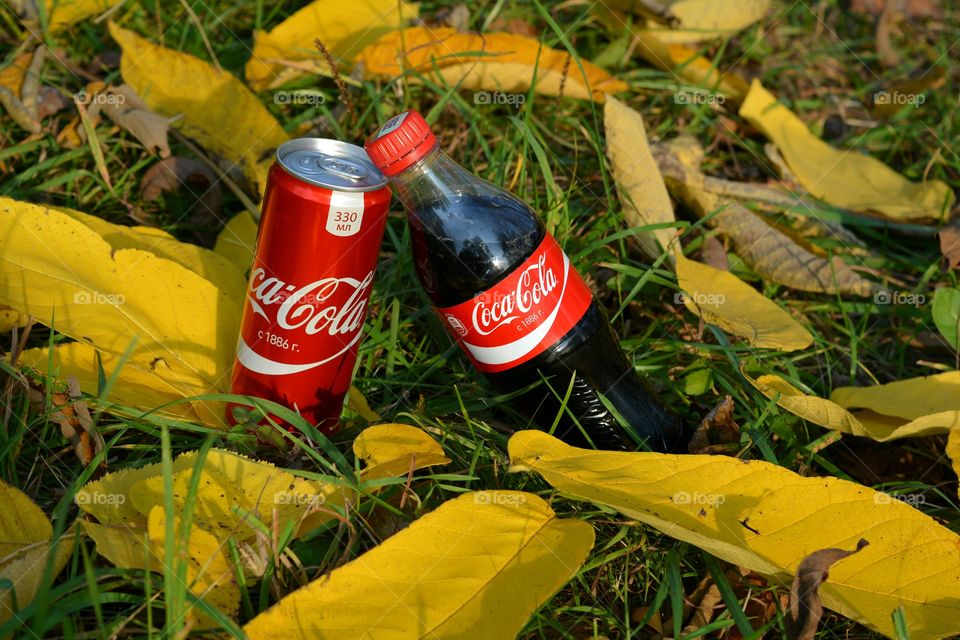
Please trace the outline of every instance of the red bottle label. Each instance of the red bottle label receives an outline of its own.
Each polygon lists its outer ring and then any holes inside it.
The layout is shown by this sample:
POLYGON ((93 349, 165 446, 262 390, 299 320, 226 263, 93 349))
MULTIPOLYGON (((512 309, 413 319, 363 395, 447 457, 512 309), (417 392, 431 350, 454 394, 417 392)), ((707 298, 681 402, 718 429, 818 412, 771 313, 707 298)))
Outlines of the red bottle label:
POLYGON ((553 237, 548 233, 533 254, 512 273, 489 289, 458 305, 436 309, 454 337, 479 370, 486 372, 498 372, 512 368, 535 357, 553 345, 579 322, 591 303, 592 293, 553 237))

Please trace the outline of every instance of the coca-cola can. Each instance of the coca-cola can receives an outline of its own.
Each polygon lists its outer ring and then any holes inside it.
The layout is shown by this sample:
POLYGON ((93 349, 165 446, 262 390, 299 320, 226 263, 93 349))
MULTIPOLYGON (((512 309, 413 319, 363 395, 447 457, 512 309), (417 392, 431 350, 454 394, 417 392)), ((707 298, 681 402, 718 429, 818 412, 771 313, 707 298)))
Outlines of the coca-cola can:
MULTIPOLYGON (((391 196, 386 180, 360 147, 337 140, 302 138, 283 143, 277 151, 277 159, 269 171, 232 376, 231 392, 272 400, 293 409, 325 433, 335 432, 352 377, 391 196)), ((233 425, 243 420, 236 403, 227 407, 227 420, 233 425)))

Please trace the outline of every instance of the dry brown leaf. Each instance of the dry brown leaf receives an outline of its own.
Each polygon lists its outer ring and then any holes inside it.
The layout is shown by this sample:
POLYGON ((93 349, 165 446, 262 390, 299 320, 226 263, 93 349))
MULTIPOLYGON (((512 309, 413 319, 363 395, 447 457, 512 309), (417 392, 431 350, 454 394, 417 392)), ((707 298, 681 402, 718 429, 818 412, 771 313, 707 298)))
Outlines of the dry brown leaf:
POLYGON ((938 232, 938 237, 942 254, 945 258, 948 269, 957 269, 960 265, 960 222, 954 222, 954 223, 942 229, 938 232))
MULTIPOLYGON (((910 18, 929 17, 937 18, 942 16, 942 12, 937 0, 904 0, 901 10, 910 18)), ((888 0, 851 0, 850 5, 850 12, 876 16, 882 13, 888 0)))
POLYGON ((902 36, 899 25, 905 17, 898 6, 903 4, 902 0, 887 0, 876 26, 875 38, 877 57, 881 64, 887 67, 896 67, 900 62, 900 56, 891 42, 893 35, 902 36))
POLYGON ((740 428, 733 416, 734 408, 732 397, 728 393, 721 402, 704 417, 688 444, 688 452, 693 453, 727 453, 728 447, 722 446, 734 443, 738 443, 740 439, 740 428))
POLYGON ((102 112, 113 122, 133 135, 150 151, 156 149, 163 158, 169 157, 171 152, 168 143, 168 132, 170 124, 168 120, 150 110, 147 104, 142 101, 130 85, 122 85, 118 87, 107 87, 104 91, 90 96, 86 99, 85 104, 89 105, 88 112, 92 119, 102 112))
POLYGON ((730 267, 728 256, 722 242, 712 235, 705 237, 701 248, 701 256, 704 263, 718 270, 728 271, 730 267))
POLYGON ((820 586, 827 578, 830 567, 838 561, 856 553, 868 545, 868 540, 860 539, 854 551, 835 548, 818 550, 804 558, 799 565, 791 587, 789 609, 785 618, 786 633, 789 640, 813 640, 823 613, 823 606, 819 593, 820 586))
POLYGON ((55 392, 51 394, 51 401, 58 410, 51 414, 50 418, 59 425, 63 436, 71 443, 78 458, 84 466, 89 465, 97 454, 104 450, 105 444, 103 437, 97 430, 81 392, 79 383, 76 377, 71 376, 67 377, 67 392, 55 392))
POLYGON ((170 156, 155 164, 144 174, 140 186, 144 201, 153 201, 160 197, 162 193, 185 189, 198 199, 205 211, 215 216, 220 212, 221 190, 216 175, 202 162, 189 158, 170 156))
POLYGON ((802 291, 837 293, 870 296, 876 286, 855 272, 838 257, 830 259, 813 253, 800 239, 769 223, 766 218, 750 211, 738 202, 721 197, 705 189, 705 176, 699 171, 704 150, 694 138, 684 135, 667 142, 656 145, 654 152, 662 175, 670 191, 701 217, 711 216, 707 222, 725 234, 733 244, 734 250, 750 267, 765 279, 802 291))

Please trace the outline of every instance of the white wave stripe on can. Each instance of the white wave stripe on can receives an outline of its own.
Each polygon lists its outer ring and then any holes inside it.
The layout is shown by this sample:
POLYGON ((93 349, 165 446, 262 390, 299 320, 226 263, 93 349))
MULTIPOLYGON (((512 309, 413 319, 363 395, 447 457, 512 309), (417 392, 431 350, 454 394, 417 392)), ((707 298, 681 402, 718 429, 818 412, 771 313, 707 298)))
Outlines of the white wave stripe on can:
POLYGON ((526 355, 535 348, 546 336, 555 322, 560 311, 567 288, 570 265, 568 256, 563 254, 563 275, 561 292, 555 308, 540 326, 522 338, 506 344, 490 347, 479 346, 463 341, 462 344, 477 361, 489 365, 500 365, 509 363, 526 355))
POLYGON ((362 332, 356 332, 351 341, 335 354, 315 362, 299 364, 291 364, 274 361, 259 354, 246 344, 242 337, 238 340, 237 351, 237 359, 243 366, 252 371, 266 375, 285 375, 299 373, 323 365, 342 355, 354 345, 362 337, 362 332))

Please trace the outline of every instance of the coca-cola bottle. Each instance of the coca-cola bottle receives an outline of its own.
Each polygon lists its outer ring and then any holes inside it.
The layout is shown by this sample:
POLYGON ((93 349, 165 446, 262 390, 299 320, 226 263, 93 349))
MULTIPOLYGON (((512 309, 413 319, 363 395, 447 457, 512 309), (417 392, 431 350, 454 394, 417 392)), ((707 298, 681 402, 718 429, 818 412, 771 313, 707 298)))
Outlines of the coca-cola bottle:
POLYGON ((525 390, 512 401, 537 426, 548 429, 569 442, 609 449, 634 449, 641 440, 652 450, 677 450, 684 436, 680 421, 653 398, 622 351, 605 312, 535 212, 512 194, 468 172, 444 153, 421 114, 409 110, 389 120, 365 146, 373 162, 386 175, 407 212, 416 271, 420 281, 445 325, 478 370, 503 394, 525 390), (628 438, 616 413, 635 437, 628 438))

